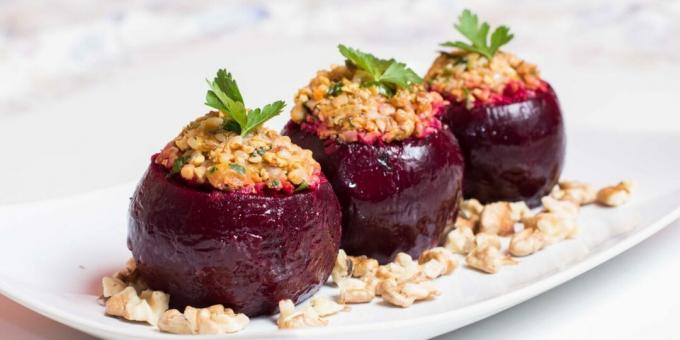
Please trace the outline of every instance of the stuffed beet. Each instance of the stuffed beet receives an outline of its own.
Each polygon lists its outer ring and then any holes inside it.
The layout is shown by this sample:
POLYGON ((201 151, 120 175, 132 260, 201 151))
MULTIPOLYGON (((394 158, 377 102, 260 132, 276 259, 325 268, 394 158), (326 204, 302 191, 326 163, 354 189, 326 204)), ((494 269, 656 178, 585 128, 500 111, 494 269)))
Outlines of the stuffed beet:
POLYGON ((149 167, 133 195, 130 208, 128 246, 137 262, 140 274, 152 288, 170 293, 172 305, 202 307, 220 303, 251 316, 275 312, 279 300, 288 299, 298 302, 312 295, 326 280, 331 272, 339 247, 341 232, 340 207, 331 187, 310 152, 291 143, 290 138, 260 126, 264 121, 280 112, 285 104, 279 101, 259 109, 246 110, 235 82, 227 72, 220 69, 208 92, 207 104, 217 109, 193 121, 157 155, 153 156, 149 167))
POLYGON ((392 60, 383 60, 366 53, 340 45, 340 51, 347 59, 345 65, 319 71, 309 84, 298 92, 292 112, 292 119, 284 129, 283 135, 289 135, 294 143, 311 150, 331 183, 342 207, 343 229, 341 246, 349 255, 366 255, 383 263, 389 262, 401 251, 416 257, 425 250, 436 245, 449 219, 455 217, 458 202, 462 195, 463 160, 456 139, 448 129, 442 127, 439 117, 446 104, 439 94, 426 91, 421 84, 422 80, 403 64, 392 60))
POLYGON ((469 198, 476 198, 485 203, 499 201, 526 201, 533 206, 539 204, 541 197, 547 194, 558 181, 563 165, 565 153, 565 135, 562 115, 556 94, 548 83, 541 79, 536 66, 498 49, 514 37, 505 26, 498 27, 487 42, 489 27, 488 23, 480 23, 477 16, 465 9, 455 28, 471 42, 446 42, 442 46, 455 48, 450 52, 442 52, 432 65, 425 78, 428 88, 439 93, 451 103, 441 119, 455 134, 463 151, 466 162, 464 184, 464 195, 469 198))

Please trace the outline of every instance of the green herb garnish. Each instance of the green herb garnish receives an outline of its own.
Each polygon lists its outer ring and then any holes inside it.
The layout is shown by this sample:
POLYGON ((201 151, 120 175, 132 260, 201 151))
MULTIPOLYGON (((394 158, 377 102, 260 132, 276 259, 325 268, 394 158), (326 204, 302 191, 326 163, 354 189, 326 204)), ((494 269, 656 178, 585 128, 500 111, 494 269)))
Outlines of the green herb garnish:
POLYGON ((371 54, 339 44, 338 47, 341 54, 347 58, 347 63, 367 73, 370 79, 362 84, 362 86, 377 86, 380 92, 385 95, 390 96, 394 94, 398 88, 406 89, 413 84, 420 84, 423 80, 412 70, 403 63, 399 62, 394 59, 387 60, 378 58, 371 54))
POLYGON ((480 23, 478 16, 466 8, 459 17, 458 22, 454 27, 464 36, 468 39, 471 44, 460 41, 442 43, 441 46, 448 47, 453 47, 480 54, 491 60, 501 46, 505 45, 513 39, 514 35, 510 33, 510 29, 506 26, 499 26, 492 32, 490 45, 488 41, 488 34, 491 26, 486 22, 480 23))
POLYGON ((229 166, 231 169, 242 175, 244 175, 246 170, 245 169, 243 166, 235 163, 230 163, 229 166))
POLYGON ((294 192, 298 192, 306 189, 309 188, 309 184, 305 181, 304 181, 299 185, 298 185, 294 191, 294 192))
POLYGON ((208 172, 212 174, 213 173, 217 171, 217 167, 213 165, 214 166, 212 166, 208 168, 208 172))
POLYGON ((278 188, 280 185, 280 183, 278 179, 276 179, 271 182, 271 186, 274 188, 278 188))
POLYGON ((170 173, 169 172, 168 177, 172 176, 180 172, 183 166, 188 163, 188 158, 184 156, 183 156, 176 158, 173 164, 170 173))
POLYGON ((214 108, 224 113, 228 114, 231 119, 224 123, 224 129, 229 131, 238 132, 242 137, 255 128, 271 118, 279 114, 285 106, 285 102, 279 100, 263 107, 250 110, 246 109, 243 99, 237 84, 231 74, 224 69, 220 69, 212 82, 207 81, 211 89, 206 93, 206 105, 214 108))
POLYGON ((327 91, 327 95, 332 96, 336 96, 342 93, 343 84, 340 82, 335 82, 329 87, 327 91))

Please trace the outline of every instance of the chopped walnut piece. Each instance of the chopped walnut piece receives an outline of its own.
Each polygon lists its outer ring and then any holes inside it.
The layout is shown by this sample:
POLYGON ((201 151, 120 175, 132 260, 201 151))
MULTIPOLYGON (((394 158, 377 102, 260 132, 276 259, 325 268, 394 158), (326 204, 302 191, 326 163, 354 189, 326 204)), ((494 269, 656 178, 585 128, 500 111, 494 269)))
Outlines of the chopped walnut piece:
POLYGON ((514 225, 529 213, 529 209, 524 202, 518 202, 514 203, 508 202, 497 202, 485 206, 481 214, 480 223, 480 232, 484 233, 495 234, 503 236, 507 236, 514 233, 514 225))
POLYGON ((372 285, 362 280, 354 278, 345 278, 337 284, 340 288, 340 292, 338 300, 338 303, 343 304, 358 304, 371 302, 375 296, 375 287, 372 285))
POLYGON ((632 182, 628 181, 623 181, 614 186, 606 187, 600 190, 597 194, 597 203, 606 206, 611 207, 615 207, 619 206, 628 202, 631 196, 633 188, 632 182))
POLYGON ((405 253, 399 253, 391 263, 379 267, 376 273, 376 277, 380 279, 396 279, 398 283, 406 282, 414 278, 420 274, 420 267, 418 262, 414 261, 411 256, 405 253))
POLYGON ((516 262, 507 255, 503 254, 500 250, 501 245, 500 240, 496 234, 477 234, 475 241, 476 245, 466 257, 466 263, 469 267, 488 273, 496 273, 502 265, 515 264, 516 262))
POLYGON ((172 309, 165 312, 161 317, 158 322, 158 327, 160 331, 168 333, 177 334, 193 334, 190 324, 186 317, 176 309, 172 309))
POLYGON ((475 237, 472 228, 459 227, 448 233, 445 247, 454 253, 465 255, 469 253, 472 249, 474 245, 475 237))
POLYGON ((537 229, 527 229, 513 235, 511 239, 508 251, 513 256, 521 257, 530 255, 539 251, 545 247, 546 243, 544 233, 537 229))
POLYGON ((105 308, 105 313, 108 315, 121 317, 127 320, 134 321, 141 321, 156 325, 160 315, 168 309, 169 295, 159 291, 151 291, 147 290, 142 292, 141 298, 133 287, 129 286, 127 288, 112 296, 106 301, 105 308))
POLYGON ((102 295, 104 298, 108 298, 122 291, 127 288, 127 284, 121 280, 117 278, 113 277, 102 277, 102 283, 103 291, 102 295))
POLYGON ((351 268, 352 262, 348 257, 343 249, 340 249, 338 253, 334 267, 331 274, 333 281, 337 284, 344 279, 350 276, 351 272, 351 268))
POLYGON ((393 279, 387 279, 380 282, 378 288, 384 301, 390 304, 404 308, 411 306, 416 301, 434 298, 441 294, 429 281, 417 283, 408 282, 400 285, 393 279))
POLYGON ((216 334, 235 333, 245 328, 249 322, 249 318, 244 314, 236 314, 232 309, 226 308, 222 305, 214 305, 206 308, 196 308, 189 306, 185 307, 184 315, 190 327, 192 334, 216 334))
POLYGON ((478 200, 474 199, 466 200, 461 202, 460 209, 455 224, 456 227, 466 227, 472 230, 476 230, 478 224, 484 207, 478 200))
POLYGON ((149 289, 148 285, 144 281, 141 277, 137 268, 137 264, 134 258, 130 258, 126 264, 126 269, 122 271, 114 273, 113 278, 119 280, 123 282, 128 286, 134 287, 137 292, 140 292, 149 289))
POLYGON ((456 269, 458 265, 453 253, 449 250, 445 248, 441 247, 437 247, 424 251, 419 258, 419 263, 428 277, 432 275, 427 275, 428 267, 428 263, 431 270, 433 265, 429 264, 433 261, 440 264, 441 268, 441 274, 431 278, 435 278, 441 275, 449 275, 456 269))
POLYGON ((562 181, 557 185, 555 186, 550 194, 552 198, 562 201, 569 201, 581 206, 590 204, 595 202, 597 194, 597 190, 592 185, 575 181, 562 181))
POLYGON ((544 212, 528 218, 523 221, 526 229, 537 229, 541 231, 545 237, 546 245, 550 245, 566 239, 573 238, 578 232, 578 226, 574 217, 565 215, 560 215, 553 213, 544 212))
POLYGON ((311 307, 315 309, 318 314, 322 317, 333 315, 341 311, 349 310, 349 307, 342 304, 339 304, 327 298, 321 297, 314 297, 311 301, 311 307))
POLYGON ((378 289, 381 293, 383 300, 395 306, 398 306, 404 308, 411 306, 415 301, 415 297, 410 297, 405 295, 401 293, 398 287, 396 280, 392 279, 387 279, 380 282, 378 289))
POLYGON ((476 216, 478 217, 483 212, 484 206, 476 199, 470 199, 468 200, 464 200, 461 204, 459 215, 466 219, 472 219, 476 216))
POLYGON ((352 277, 356 277, 360 278, 369 275, 374 275, 377 270, 379 266, 379 262, 375 259, 369 258, 366 256, 360 256, 356 257, 350 256, 349 258, 352 264, 351 273, 352 277))
POLYGON ((566 201, 561 201, 549 196, 547 196, 542 198, 542 203, 545 211, 556 214, 557 215, 575 218, 577 217, 580 209, 579 205, 571 201, 565 200, 566 201))
POLYGON ((279 303, 280 314, 278 319, 277 324, 280 329, 290 329, 311 327, 326 326, 329 322, 320 316, 318 312, 314 308, 310 307, 303 308, 297 311, 296 312, 294 303, 290 300, 281 300, 279 303))

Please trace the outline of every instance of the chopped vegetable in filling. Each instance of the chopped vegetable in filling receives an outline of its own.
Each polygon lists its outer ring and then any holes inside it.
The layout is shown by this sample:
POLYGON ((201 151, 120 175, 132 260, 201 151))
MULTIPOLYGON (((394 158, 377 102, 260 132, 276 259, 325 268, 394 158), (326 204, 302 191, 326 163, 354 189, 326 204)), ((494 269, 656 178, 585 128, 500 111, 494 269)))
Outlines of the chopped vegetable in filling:
POLYGON ((276 131, 262 127, 255 128, 249 133, 243 136, 225 126, 228 121, 222 112, 211 112, 197 119, 184 129, 181 134, 165 147, 155 159, 155 163, 167 168, 171 176, 177 175, 191 183, 209 185, 220 190, 253 193, 262 192, 264 188, 289 193, 319 186, 320 166, 312 157, 311 151, 303 149, 296 145, 292 144, 289 137, 279 135, 276 131))
POLYGON ((328 70, 320 70, 309 84, 298 91, 291 114, 292 120, 301 125, 303 129, 316 134, 322 139, 332 139, 343 143, 360 142, 370 144, 377 142, 388 142, 404 140, 412 137, 421 138, 442 127, 438 117, 446 103, 439 94, 425 90, 419 77, 404 64, 391 59, 387 60, 377 58, 372 55, 340 45, 340 53, 347 58, 345 66, 333 66, 328 70))

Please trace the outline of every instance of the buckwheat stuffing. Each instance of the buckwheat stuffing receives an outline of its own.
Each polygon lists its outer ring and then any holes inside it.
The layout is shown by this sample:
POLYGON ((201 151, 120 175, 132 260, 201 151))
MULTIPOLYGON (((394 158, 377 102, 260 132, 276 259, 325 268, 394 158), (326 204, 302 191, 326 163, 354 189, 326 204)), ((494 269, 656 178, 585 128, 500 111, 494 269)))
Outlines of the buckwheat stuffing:
POLYGON ((299 90, 295 98, 295 105, 291 113, 291 119, 307 130, 315 133, 322 139, 332 139, 347 143, 358 141, 371 144, 379 140, 386 142, 398 141, 413 137, 423 137, 440 128, 441 124, 437 117, 446 103, 439 94, 425 90, 422 85, 414 84, 406 89, 398 88, 393 96, 381 94, 378 86, 372 85, 366 72, 352 67, 335 65, 328 70, 320 70, 308 85, 299 90))
POLYGON ((191 123, 172 142, 167 145, 155 159, 155 163, 161 165, 170 171, 171 175, 177 174, 185 181, 197 184, 206 184, 220 190, 247 192, 251 193, 258 192, 265 188, 291 193, 295 190, 319 186, 320 166, 312 157, 312 152, 291 143, 290 137, 280 135, 275 131, 260 126, 244 136, 232 131, 225 125, 228 120, 222 112, 211 112, 191 123))
POLYGON ((512 54, 498 51, 491 60, 479 54, 473 52, 457 51, 452 53, 442 53, 434 62, 425 77, 430 89, 446 95, 447 99, 463 104, 469 109, 478 104, 493 104, 502 100, 505 92, 536 91, 545 89, 547 85, 541 79, 537 67, 518 58, 512 54))

